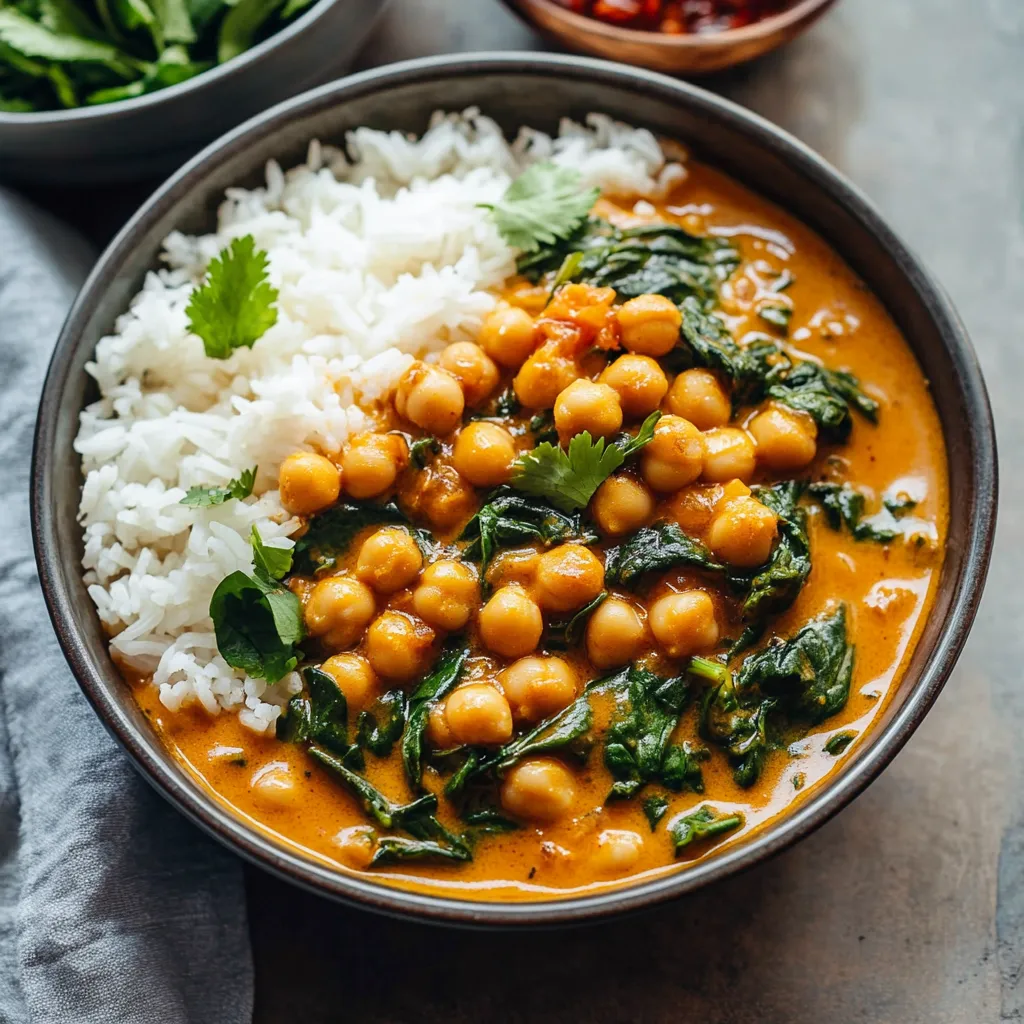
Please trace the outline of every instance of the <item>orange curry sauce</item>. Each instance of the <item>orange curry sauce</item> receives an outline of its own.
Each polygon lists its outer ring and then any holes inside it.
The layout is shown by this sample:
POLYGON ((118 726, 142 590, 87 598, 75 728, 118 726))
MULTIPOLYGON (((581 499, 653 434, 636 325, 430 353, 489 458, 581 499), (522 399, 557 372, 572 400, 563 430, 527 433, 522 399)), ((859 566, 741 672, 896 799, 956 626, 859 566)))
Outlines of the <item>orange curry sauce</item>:
MULTIPOLYGON (((720 291, 721 309, 735 338, 766 327, 754 310, 776 274, 787 268, 796 280, 785 293, 794 306, 787 349, 852 372, 881 407, 877 427, 854 413, 851 439, 843 446, 820 445, 814 464, 794 476, 822 479, 830 457, 843 459, 842 477, 878 495, 897 481, 913 477, 924 496, 913 515, 935 525, 934 543, 924 546, 862 542, 828 528, 819 510, 808 511, 813 570, 796 603, 770 623, 770 631, 786 638, 839 599, 848 604, 850 638, 857 648, 853 683, 846 708, 811 731, 805 740, 771 755, 761 779, 750 790, 736 786, 724 754, 715 748, 703 768, 706 792, 671 794, 669 814, 652 833, 638 799, 604 802, 612 781, 596 746, 578 775, 574 813, 553 824, 485 837, 474 848, 472 862, 460 864, 411 863, 368 869, 356 868, 336 837, 341 830, 369 822, 353 798, 298 746, 254 735, 230 712, 212 716, 195 707, 171 714, 160 704, 157 689, 141 681, 134 692, 165 742, 199 784, 249 823, 312 859, 389 884, 439 894, 489 900, 532 900, 590 893, 607 886, 680 869, 746 837, 808 796, 857 745, 857 740, 835 757, 822 750, 829 736, 849 730, 863 737, 894 692, 932 602, 939 575, 947 521, 947 479, 943 438, 925 379, 903 339, 877 300, 820 238, 781 211, 709 168, 691 163, 689 177, 651 219, 680 223, 694 232, 727 235, 741 252, 742 264, 720 291), (677 860, 663 821, 706 803, 724 812, 741 811, 745 824, 715 841, 691 844, 677 860), (593 866, 597 835, 608 829, 629 829, 644 836, 640 858, 626 876, 603 877, 593 866), (270 764, 289 763, 300 780, 298 796, 285 807, 266 807, 253 797, 252 780, 270 764)), ((397 749, 386 761, 367 755, 367 777, 396 802, 411 798, 397 749)), ((636 220, 628 203, 621 209, 602 199, 594 211, 611 219, 636 220)), ((567 655, 579 675, 578 687, 603 673, 589 667, 581 653, 567 655)), ((685 711, 678 735, 696 739, 696 708, 685 711)), ((697 575, 685 571, 668 573, 650 591, 689 579, 697 575)), ((466 677, 471 679, 487 667, 471 656, 466 677)), ((608 711, 595 699, 595 724, 599 730, 608 711)), ((441 780, 426 772, 427 788, 439 789, 441 780)), ((441 819, 454 826, 442 803, 441 819)))

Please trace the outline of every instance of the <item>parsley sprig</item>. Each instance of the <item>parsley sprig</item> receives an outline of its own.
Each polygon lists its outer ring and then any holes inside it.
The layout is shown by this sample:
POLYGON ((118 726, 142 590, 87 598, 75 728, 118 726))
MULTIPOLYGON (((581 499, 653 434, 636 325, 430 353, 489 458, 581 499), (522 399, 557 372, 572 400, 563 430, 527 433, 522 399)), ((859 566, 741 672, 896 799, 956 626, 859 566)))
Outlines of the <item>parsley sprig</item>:
POLYGON ((517 489, 546 500, 563 512, 570 513, 586 507, 598 487, 631 456, 651 441, 661 412, 654 412, 644 421, 635 437, 625 436, 610 443, 601 438, 595 441, 587 430, 570 439, 567 450, 545 441, 519 458, 511 484, 517 489))
POLYGON ((226 360, 236 348, 252 346, 277 320, 278 291, 268 282, 268 261, 266 252, 257 249, 251 234, 235 239, 210 262, 205 282, 193 291, 186 310, 189 329, 203 340, 206 356, 226 360))
POLYGON ((254 467, 244 471, 225 486, 204 486, 198 485, 190 487, 179 503, 187 506, 199 508, 216 506, 233 499, 243 500, 252 494, 258 467, 254 467))
POLYGON ((549 245, 568 238, 584 221, 600 194, 599 188, 581 189, 581 175, 576 170, 548 162, 533 165, 513 182, 500 200, 493 204, 479 204, 491 211, 497 227, 508 245, 525 253, 536 252, 543 243, 549 245))

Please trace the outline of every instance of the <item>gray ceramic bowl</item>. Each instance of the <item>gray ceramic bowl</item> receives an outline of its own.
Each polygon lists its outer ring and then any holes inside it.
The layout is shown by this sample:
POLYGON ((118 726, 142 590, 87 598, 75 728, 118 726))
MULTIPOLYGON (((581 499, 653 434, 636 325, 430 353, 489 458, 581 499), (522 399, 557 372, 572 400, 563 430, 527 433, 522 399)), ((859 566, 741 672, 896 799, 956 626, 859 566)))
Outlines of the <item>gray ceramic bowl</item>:
POLYGON ((210 140, 271 105, 345 72, 389 0, 320 0, 295 21, 241 55, 190 80, 137 99, 91 107, 26 114, 0 113, 0 180, 70 184, 105 183, 165 175, 176 169, 210 140))
POLYGON ((46 601, 68 661, 96 711, 156 788, 190 818, 240 854, 284 877, 337 899, 395 914, 474 925, 534 925, 586 920, 679 896, 761 861, 814 830, 862 791, 906 742, 941 690, 964 643, 981 595, 993 538, 997 488, 995 441, 986 390, 970 343, 945 294, 857 190, 807 148, 763 120, 700 89, 655 74, 582 58, 496 54, 420 60, 364 73, 306 94, 265 113, 207 148, 162 187, 112 242, 81 292, 58 341, 43 392, 35 442, 31 500, 36 551, 46 601), (83 366, 156 260, 160 242, 173 227, 192 232, 208 230, 225 187, 260 182, 263 163, 272 156, 287 166, 302 159, 310 136, 340 142, 346 129, 362 125, 421 132, 435 108, 459 109, 477 104, 511 132, 524 123, 552 131, 559 117, 599 110, 686 142, 703 158, 780 204, 824 236, 880 297, 906 336, 931 383, 947 441, 952 502, 947 553, 937 600, 899 691, 865 743, 794 812, 707 861, 672 875, 599 895, 540 903, 474 903, 405 892, 331 870, 284 848, 249 828, 200 790, 165 750, 110 661, 103 632, 80 577, 81 533, 75 519, 82 479, 72 446, 79 410, 93 397, 83 366))

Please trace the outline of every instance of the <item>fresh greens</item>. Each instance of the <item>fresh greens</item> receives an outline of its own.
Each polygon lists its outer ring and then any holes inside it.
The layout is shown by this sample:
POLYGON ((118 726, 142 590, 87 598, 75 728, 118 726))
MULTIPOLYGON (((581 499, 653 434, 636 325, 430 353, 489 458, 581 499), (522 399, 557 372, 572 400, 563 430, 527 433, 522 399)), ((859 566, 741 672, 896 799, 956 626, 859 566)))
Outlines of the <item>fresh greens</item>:
POLYGON ((655 794, 644 799, 641 806, 650 826, 652 832, 656 831, 657 826, 668 810, 669 806, 669 801, 662 796, 655 794))
POLYGON ((207 357, 226 359, 239 347, 251 347, 277 320, 277 290, 269 284, 267 253, 255 248, 255 242, 251 234, 232 240, 229 246, 210 262, 204 283, 192 292, 186 311, 189 329, 202 339, 207 357))
POLYGON ((677 816, 668 824, 668 830, 673 842, 676 855, 694 842, 715 838, 742 825, 743 817, 739 814, 724 814, 706 804, 690 814, 677 816))
POLYGON ((555 620, 547 622, 546 633, 546 640, 548 648, 555 648, 566 649, 577 645, 582 641, 587 624, 591 615, 609 596, 607 591, 602 591, 590 602, 566 620, 555 620))
POLYGON ((589 686, 586 692, 561 711, 538 724, 533 730, 511 741, 499 750, 491 761, 484 762, 483 768, 492 770, 499 776, 524 758, 533 755, 558 750, 582 757, 589 749, 590 734, 593 724, 593 714, 589 701, 589 686))
POLYGON ((677 523, 664 522, 639 529, 626 540, 606 552, 605 578, 607 582, 618 584, 628 588, 636 586, 646 572, 661 572, 680 565, 711 571, 719 571, 723 568, 702 543, 686 534, 677 523))
POLYGON ((885 544, 905 534, 906 522, 900 522, 906 514, 916 508, 916 502, 905 496, 883 496, 881 508, 872 516, 865 516, 865 495, 848 484, 826 483, 809 484, 807 494, 821 506, 828 524, 834 530, 841 530, 844 524, 857 541, 870 540, 885 544))
POLYGON ((586 544, 597 540, 596 535, 582 525, 579 513, 567 514, 543 501, 518 494, 510 488, 502 487, 492 493, 476 515, 467 524, 460 539, 471 541, 463 553, 465 558, 480 562, 482 579, 495 554, 503 548, 536 541, 549 545, 574 539, 586 544))
POLYGON ((295 547, 295 573, 307 575, 332 568, 348 548, 356 534, 368 526, 383 524, 405 524, 409 521, 395 503, 379 504, 349 500, 342 500, 327 510, 310 518, 306 533, 297 540, 295 547))
POLYGON ((692 296, 704 309, 714 304, 720 285, 739 264, 739 254, 727 239, 693 236, 679 226, 661 223, 621 229, 600 218, 591 217, 568 237, 539 247, 519 259, 518 270, 535 283, 551 273, 558 283, 581 282, 597 287, 613 287, 620 301, 650 293, 662 294, 678 304, 692 296))
POLYGON ((743 704, 732 675, 728 674, 726 679, 718 685, 705 690, 700 707, 700 732, 702 737, 724 749, 733 767, 733 777, 737 784, 745 788, 752 786, 760 776, 769 753, 777 743, 769 728, 769 716, 777 703, 771 699, 757 700, 755 695, 747 693, 743 704))
POLYGON ((311 0, 27 0, 20 1, 0 7, 0 110, 20 113, 129 100, 184 81, 242 52, 283 25, 311 0))
POLYGON ((598 188, 583 188, 579 171, 549 162, 534 164, 512 183, 500 200, 493 204, 480 204, 491 211, 496 225, 508 245, 525 253, 535 253, 543 245, 556 245, 570 237, 584 221, 601 192, 598 188))
POLYGON ((777 516, 779 538, 768 561, 763 566, 747 571, 729 570, 727 578, 731 586, 744 594, 743 607, 745 616, 752 620, 761 620, 770 613, 780 611, 792 604, 802 588, 811 570, 810 546, 806 524, 806 511, 799 504, 804 485, 797 481, 788 481, 753 488, 754 496, 777 516))
POLYGON ((222 504, 232 499, 241 500, 248 497, 252 494, 258 467, 253 468, 242 472, 239 477, 232 479, 225 487, 211 486, 191 486, 179 503, 185 505, 193 507, 210 507, 222 504))
POLYGON ((422 786, 422 745, 431 703, 444 697, 455 688, 461 677, 468 651, 461 641, 457 639, 449 642, 430 673, 425 677, 409 699, 406 711, 406 721, 401 743, 402 757, 408 779, 415 790, 422 786))
POLYGON ((297 645, 305 635, 301 607, 298 597, 279 583, 291 568, 292 552, 288 549, 265 547, 254 525, 251 536, 255 569, 252 576, 238 570, 222 580, 212 595, 209 612, 214 624, 219 652, 226 662, 255 678, 264 678, 273 684, 295 668, 299 659, 297 645))
POLYGON ((852 424, 851 406, 872 422, 877 422, 879 404, 860 390, 858 379, 847 372, 831 370, 808 361, 798 362, 783 378, 766 389, 768 396, 792 408, 809 414, 815 421, 824 439, 831 442, 843 442, 848 438, 852 424))
POLYGON ((567 514, 585 508, 601 483, 625 462, 653 439, 655 427, 661 414, 656 412, 647 417, 636 434, 608 443, 601 437, 596 442, 586 430, 570 439, 567 450, 545 441, 519 458, 511 483, 514 488, 545 500, 567 514))
POLYGON ((357 745, 379 757, 385 757, 390 754, 394 744, 401 737, 405 723, 406 705, 405 694, 400 690, 392 690, 385 693, 376 700, 373 709, 361 712, 357 724, 357 745))
POLYGON ((347 701, 334 679, 319 668, 309 667, 303 673, 307 694, 294 696, 289 702, 286 713, 277 719, 277 738, 285 742, 298 743, 317 743, 339 756, 344 757, 352 750, 348 737, 347 701))

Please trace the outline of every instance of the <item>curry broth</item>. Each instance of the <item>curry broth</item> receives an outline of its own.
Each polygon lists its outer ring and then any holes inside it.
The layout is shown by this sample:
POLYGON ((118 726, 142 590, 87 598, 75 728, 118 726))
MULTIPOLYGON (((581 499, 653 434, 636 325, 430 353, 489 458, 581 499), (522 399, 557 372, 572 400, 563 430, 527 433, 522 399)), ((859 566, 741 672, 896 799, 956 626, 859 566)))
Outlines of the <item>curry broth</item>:
MULTIPOLYGON (((521 900, 576 895, 636 878, 680 869, 744 838, 811 792, 857 746, 857 739, 836 757, 822 750, 827 737, 849 731, 864 736, 894 691, 933 601, 940 573, 947 518, 946 462, 941 430, 927 385, 909 349, 878 301, 820 238, 781 211, 709 168, 691 163, 688 178, 665 205, 627 212, 602 199, 596 211, 613 220, 658 219, 679 222, 695 231, 728 236, 741 252, 742 265, 722 289, 721 306, 734 337, 765 329, 754 308, 780 270, 789 270, 796 279, 786 293, 793 305, 788 349, 851 371, 881 406, 877 427, 856 416, 848 444, 821 447, 814 463, 797 475, 819 480, 833 458, 843 459, 843 477, 878 494, 898 480, 912 480, 924 496, 913 514, 935 526, 932 545, 862 543, 827 527, 820 512, 810 512, 812 572, 793 606, 772 621, 772 630, 787 637, 839 598, 847 602, 857 659, 847 706, 786 751, 775 753, 754 788, 740 789, 719 751, 703 765, 705 792, 671 795, 669 816, 709 802, 721 811, 741 810, 744 825, 718 840, 688 847, 677 860, 664 826, 652 833, 638 799, 605 803, 612 779, 596 750, 578 774, 574 813, 558 823, 484 837, 474 848, 472 861, 458 865, 412 863, 358 872, 381 883, 479 899, 521 900), (640 859, 626 876, 596 878, 590 857, 599 831, 628 828, 644 837, 640 859)), ((229 713, 213 716, 194 708, 171 714, 159 703, 157 688, 138 682, 134 693, 166 743, 199 783, 239 814, 283 843, 345 871, 353 871, 334 839, 340 830, 368 822, 356 801, 299 746, 255 735, 229 713), (267 810, 252 798, 252 778, 276 762, 289 763, 300 775, 299 796, 289 807, 267 810)), ((399 758, 367 758, 366 776, 395 801, 412 798, 399 758)), ((570 658, 582 684, 600 674, 577 655, 570 658)), ((694 737, 696 709, 687 709, 678 733, 694 737)), ((670 572, 660 587, 692 581, 693 574, 670 572)), ((593 701, 597 728, 609 712, 599 697, 593 701)), ((427 789, 440 790, 439 780, 426 774, 427 789)), ((472 657, 465 677, 475 677, 472 657)))

